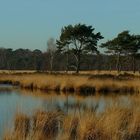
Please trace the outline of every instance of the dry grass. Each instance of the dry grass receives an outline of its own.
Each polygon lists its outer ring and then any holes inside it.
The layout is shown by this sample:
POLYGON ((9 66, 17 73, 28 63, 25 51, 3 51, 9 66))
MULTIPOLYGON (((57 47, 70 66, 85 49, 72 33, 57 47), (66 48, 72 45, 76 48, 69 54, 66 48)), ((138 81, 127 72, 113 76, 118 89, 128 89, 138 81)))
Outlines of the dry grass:
POLYGON ((140 86, 140 83, 139 76, 135 76, 127 74, 121 75, 120 76, 110 75, 75 75, 67 74, 69 75, 59 74, 50 75, 48 74, 2 74, 0 77, 0 82, 3 83, 9 83, 15 85, 20 85, 21 88, 29 89, 33 90, 40 89, 38 90, 50 91, 54 91, 61 92, 59 91, 68 92, 76 92, 85 95, 99 93, 105 93, 103 94, 110 93, 139 93, 140 89, 139 84, 140 86), (113 77, 115 76, 115 80, 113 77))
MULTIPOLYGON (((61 121, 56 119, 59 115, 56 117, 52 111, 51 115, 51 117, 53 117, 48 119, 49 115, 48 113, 44 114, 46 116, 42 118, 42 112, 41 115, 41 119, 40 117, 35 121, 39 121, 38 122, 35 127, 37 129, 34 129, 30 130, 31 135, 27 135, 26 139, 42 140, 49 139, 72 140, 135 140, 133 139, 138 140, 140 139, 140 114, 137 112, 128 109, 114 108, 108 110, 101 115, 99 116, 92 116, 94 115, 90 113, 89 112, 87 117, 87 115, 80 118, 78 117, 69 116, 65 116, 61 121), (62 128, 61 126, 61 122, 63 123, 62 128)), ((14 140, 14 138, 19 138, 19 134, 19 132, 17 136, 17 131, 14 131, 12 137, 9 137, 12 139, 8 139, 6 135, 4 140, 14 140)), ((25 133, 26 129, 20 133, 21 134, 20 138, 23 138, 23 134, 21 133, 25 133)), ((19 128, 19 130, 24 130, 21 128, 19 128)))
MULTIPOLYGON (((133 104, 129 107, 123 106, 119 103, 114 104, 114 106, 108 106, 105 111, 97 115, 94 109, 94 111, 89 110, 89 111, 84 110, 83 115, 74 114, 76 115, 68 114, 70 115, 65 115, 61 112, 46 112, 38 111, 31 116, 30 117, 23 114, 17 114, 15 119, 14 128, 15 128, 10 134, 10 132, 6 134, 4 140, 47 140, 45 139, 54 140, 140 140, 140 94, 133 96, 131 96, 131 100, 133 100, 133 104)), ((125 74, 118 78, 116 73, 112 73, 112 75, 85 75, 87 74, 79 75, 72 75, 56 74, 52 75, 42 74, 2 74, 0 77, 0 81, 5 83, 18 84, 21 88, 35 90, 51 91, 76 92, 76 94, 83 94, 81 95, 94 94, 96 92, 100 94, 105 94, 115 92, 116 94, 125 93, 140 93, 140 82, 138 74, 134 76, 133 75, 125 74)))
POLYGON ((63 114, 59 112, 44 112, 38 111, 40 112, 36 112, 36 113, 33 117, 33 133, 36 138, 38 137, 40 140, 40 138, 43 139, 47 138, 48 139, 52 139, 56 137, 57 137, 58 134, 61 126, 62 124, 63 114))
POLYGON ((17 114, 15 119, 14 122, 14 129, 13 133, 9 134, 7 133, 4 139, 5 140, 20 140, 18 139, 25 140, 28 136, 29 138, 30 128, 31 128, 30 119, 27 115, 23 114, 17 114))
POLYGON ((51 140, 55 139, 58 135, 61 128, 62 127, 63 113, 59 112, 48 112, 38 111, 31 117, 27 117, 26 115, 22 114, 20 114, 16 115, 14 123, 14 129, 11 134, 7 133, 6 134, 3 140, 44 140, 48 139, 51 140))
MULTIPOLYGON (((88 75, 86 74, 91 75, 100 75, 107 74, 108 75, 109 74, 118 75, 118 71, 114 70, 110 71, 106 70, 99 70, 101 71, 97 70, 89 70, 87 71, 80 71, 79 74, 84 75, 88 75)), ((27 74, 38 73, 38 71, 34 70, 0 70, 0 74, 24 74, 22 73, 27 74)), ((53 73, 59 74, 63 74, 67 72, 65 71, 53 71, 53 73)), ((135 74, 132 72, 134 71, 127 71, 128 74, 130 74, 139 75, 139 71, 136 71, 135 74)), ((68 71, 67 74, 75 74, 75 71, 68 71)), ((126 71, 121 71, 120 74, 126 73, 126 71)), ((44 73, 52 73, 49 71, 44 71, 44 73)))
POLYGON ((15 120, 14 128, 15 126, 14 131, 15 132, 17 136, 15 137, 21 138, 19 137, 26 138, 28 136, 30 128, 30 118, 27 116, 23 114, 17 114, 15 120))
MULTIPOLYGON (((137 105, 135 104, 131 106, 133 107, 126 107, 119 105, 121 104, 116 104, 112 107, 109 107, 103 112, 99 114, 96 114, 96 112, 88 111, 84 111, 83 115, 79 116, 78 114, 72 115, 73 114, 65 115, 61 112, 47 112, 37 111, 33 116, 29 117, 26 116, 22 114, 21 115, 17 115, 15 121, 15 125, 14 127, 19 129, 14 129, 12 133, 10 134, 5 135, 5 140, 16 140, 17 136, 21 135, 24 140, 47 140, 45 139, 54 140, 108 140, 139 140, 140 138, 140 107, 139 109, 140 101, 137 105), (29 126, 29 122, 32 124, 31 127, 26 127, 29 126), (26 128, 30 128, 30 130, 28 129, 26 128)), ((139 96, 135 96, 132 98, 137 104, 137 100, 139 100, 139 96)))

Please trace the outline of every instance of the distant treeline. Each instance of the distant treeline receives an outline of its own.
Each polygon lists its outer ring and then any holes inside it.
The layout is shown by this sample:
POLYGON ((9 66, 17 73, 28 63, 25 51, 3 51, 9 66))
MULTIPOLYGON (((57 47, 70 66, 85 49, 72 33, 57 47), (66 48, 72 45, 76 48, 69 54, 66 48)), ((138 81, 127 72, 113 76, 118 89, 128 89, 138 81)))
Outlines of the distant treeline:
MULTIPOLYGON (((52 69, 52 71, 58 71, 75 70, 76 61, 74 56, 71 52, 69 55, 69 65, 67 70, 67 54, 58 52, 57 50, 53 55, 53 59, 52 68, 50 63, 51 59, 51 55, 49 51, 43 52, 37 49, 32 51, 28 49, 19 49, 15 50, 3 48, 0 48, 0 69, 3 70, 30 70, 45 71, 49 71, 52 69)), ((81 58, 81 63, 80 70, 117 70, 116 65, 116 55, 112 55, 98 54, 99 55, 91 54, 83 54, 81 58)), ((131 57, 125 56, 121 56, 121 63, 120 61, 121 70, 133 70, 133 62, 132 64, 133 59, 131 57)), ((140 68, 140 56, 137 56, 136 63, 136 70, 139 70, 140 68)))
POLYGON ((92 26, 88 26, 84 24, 78 24, 74 25, 69 25, 62 28, 60 36, 58 40, 51 38, 47 41, 47 48, 46 52, 44 52, 37 50, 32 51, 28 49, 18 49, 16 50, 0 48, 0 69, 15 70, 25 70, 52 71, 64 71, 75 70, 77 74, 81 70, 116 70, 119 72, 122 70, 135 72, 140 70, 140 35, 136 34, 131 34, 127 30, 120 33, 113 39, 99 45, 98 44, 99 40, 104 38, 100 32, 95 33, 94 30, 95 30, 92 26), (99 48, 104 48, 106 52, 101 53, 99 48))

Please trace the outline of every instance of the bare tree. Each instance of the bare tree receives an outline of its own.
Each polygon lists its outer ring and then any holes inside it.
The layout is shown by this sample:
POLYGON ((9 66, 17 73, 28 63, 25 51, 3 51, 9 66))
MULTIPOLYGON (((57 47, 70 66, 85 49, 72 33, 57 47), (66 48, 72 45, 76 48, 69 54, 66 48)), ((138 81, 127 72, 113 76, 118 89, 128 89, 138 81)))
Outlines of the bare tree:
POLYGON ((55 54, 57 49, 56 48, 56 43, 54 38, 50 38, 47 42, 47 52, 49 56, 50 65, 50 69, 51 73, 53 70, 53 66, 55 54))

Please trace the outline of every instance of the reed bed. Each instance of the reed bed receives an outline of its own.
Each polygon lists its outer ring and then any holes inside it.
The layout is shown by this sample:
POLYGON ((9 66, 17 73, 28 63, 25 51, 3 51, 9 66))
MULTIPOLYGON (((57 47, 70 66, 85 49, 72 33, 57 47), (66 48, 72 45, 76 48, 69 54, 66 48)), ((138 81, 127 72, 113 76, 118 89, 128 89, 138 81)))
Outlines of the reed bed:
POLYGON ((7 74, 3 75, 3 73, 0 77, 0 83, 11 84, 20 86, 21 88, 33 90, 55 91, 58 92, 62 91, 65 92, 78 93, 82 95, 86 95, 98 93, 104 94, 111 93, 139 93, 140 91, 140 81, 139 76, 135 76, 130 74, 123 74, 118 76, 114 75, 76 75, 66 74, 68 75, 62 74, 14 74, 7 74))

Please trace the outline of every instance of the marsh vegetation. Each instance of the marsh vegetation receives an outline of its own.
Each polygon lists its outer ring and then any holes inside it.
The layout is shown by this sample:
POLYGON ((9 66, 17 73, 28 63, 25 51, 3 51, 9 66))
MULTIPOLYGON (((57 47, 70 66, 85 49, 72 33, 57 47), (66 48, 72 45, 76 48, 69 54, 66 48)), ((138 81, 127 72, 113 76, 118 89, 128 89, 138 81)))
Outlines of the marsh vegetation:
POLYGON ((24 74, 20 73, 16 74, 1 74, 0 78, 0 82, 3 83, 8 83, 14 85, 18 85, 20 88, 32 90, 54 91, 58 92, 63 92, 67 93, 67 92, 79 94, 84 95, 104 94, 113 93, 120 94, 131 93, 129 94, 135 93, 135 94, 140 92, 139 81, 140 77, 139 74, 135 75, 124 72, 125 73, 119 74, 82 74, 78 75, 72 74, 60 74, 62 73, 56 74, 44 74, 46 73, 24 74))
MULTIPOLYGON (((139 85, 139 73, 135 73, 135 74, 123 72, 119 74, 116 72, 109 73, 106 71, 100 73, 93 71, 95 72, 81 72, 81 74, 74 74, 55 73, 51 74, 47 73, 20 73, 18 72, 2 73, 0 77, 0 83, 11 85, 15 88, 8 87, 8 91, 6 86, 1 85, 1 100, 5 100, 6 102, 7 98, 9 103, 17 103, 14 110, 10 109, 12 113, 7 116, 3 116, 3 118, 7 118, 7 121, 10 120, 9 124, 3 124, 4 120, 2 120, 3 128, 2 125, 0 130, 4 129, 3 130, 1 136, 5 140, 19 140, 17 139, 30 140, 28 139, 37 140, 56 139, 65 140, 134 140, 132 139, 140 140, 140 111, 139 104, 140 106, 139 85)), ((13 104, 9 105, 13 107, 13 104)))
POLYGON ((134 104, 130 107, 122 106, 116 102, 116 104, 105 109, 104 111, 97 114, 96 109, 94 110, 88 110, 84 111, 82 115, 76 114, 64 114, 64 112, 60 111, 53 111, 49 112, 45 111, 37 111, 30 116, 21 113, 16 115, 14 121, 14 129, 12 129, 12 131, 6 133, 4 137, 5 140, 13 140, 17 139, 26 140, 30 139, 35 140, 44 140, 48 139, 53 140, 55 139, 60 140, 139 140, 140 138, 140 113, 139 107, 134 105, 134 104))

